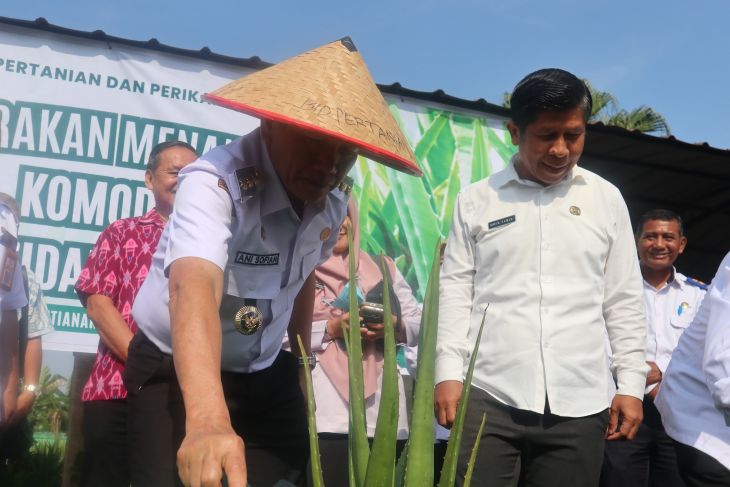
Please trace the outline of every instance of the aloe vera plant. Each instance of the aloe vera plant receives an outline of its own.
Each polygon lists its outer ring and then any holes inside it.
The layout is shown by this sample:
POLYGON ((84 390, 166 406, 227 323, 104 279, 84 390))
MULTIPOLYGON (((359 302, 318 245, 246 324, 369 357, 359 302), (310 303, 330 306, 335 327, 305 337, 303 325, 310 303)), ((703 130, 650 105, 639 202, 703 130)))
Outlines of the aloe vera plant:
MULTIPOLYGON (((351 326, 344 334, 348 353, 350 402, 349 466, 351 487, 391 487, 410 486, 419 487, 433 485, 433 397, 438 311, 439 251, 441 243, 439 239, 433 254, 419 339, 418 372, 410 430, 410 437, 400 457, 396 460, 396 438, 399 396, 395 355, 395 339, 391 315, 390 293, 384 292, 385 339, 384 348, 384 365, 380 405, 372 453, 366 435, 361 340, 359 326, 351 326)), ((439 487, 454 486, 456 463, 463 424, 471 377, 484 323, 483 319, 471 358, 448 448, 444 469, 441 473, 439 487)), ((312 458, 312 476, 317 487, 322 485, 311 379, 307 379, 310 446, 312 458)), ((354 259, 350 259, 350 323, 359 323, 359 308, 357 300, 354 259)), ((484 422, 474 444, 466 486, 470 480, 470 475, 484 422)), ((389 273, 381 262, 384 289, 388 289, 389 273)), ((350 255, 354 255, 352 236, 348 227, 348 242, 350 255)), ((306 366, 307 377, 311 373, 306 366)), ((301 354, 304 350, 300 343, 301 354)))

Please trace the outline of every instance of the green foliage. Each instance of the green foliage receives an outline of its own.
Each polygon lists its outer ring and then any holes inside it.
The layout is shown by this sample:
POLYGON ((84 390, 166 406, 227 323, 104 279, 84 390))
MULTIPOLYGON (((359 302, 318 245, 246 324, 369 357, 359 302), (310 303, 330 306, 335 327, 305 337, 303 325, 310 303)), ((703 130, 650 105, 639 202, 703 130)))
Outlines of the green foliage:
POLYGON ((417 371, 410 427, 408 456, 406 460, 405 487, 415 487, 433 485, 434 418, 433 411, 433 395, 435 375, 435 353, 437 334, 439 299, 440 249, 441 243, 439 238, 436 243, 434 250, 431 254, 431 270, 424 303, 419 340, 417 371))
MULTIPOLYGON (((349 460, 351 476, 351 487, 363 487, 365 480, 370 453, 367 435, 364 399, 364 383, 362 363, 362 347, 359 323, 359 304, 357 294, 356 259, 349 258, 349 322, 355 325, 349 327, 343 334, 346 344, 348 355, 349 389, 349 460)), ((349 255, 355 255, 352 227, 348 225, 347 232, 349 255)))
POLYGON ((414 106, 413 111, 400 110, 394 105, 390 105, 392 112, 414 150, 424 174, 423 178, 414 178, 363 158, 359 159, 352 173, 355 180, 353 195, 360 209, 361 249, 372 254, 385 254, 393 258, 418 299, 423 301, 430 270, 429 255, 436 241, 447 236, 456 197, 464 185, 486 178, 492 169, 504 166, 515 152, 504 127, 485 118, 414 106))
POLYGON ((69 399, 68 394, 63 391, 63 387, 67 384, 67 379, 57 374, 52 374, 45 365, 40 372, 39 385, 40 394, 36 399, 29 415, 29 420, 33 425, 35 431, 49 431, 54 433, 58 433, 66 430, 68 424, 69 408, 69 399))
POLYGON ((0 471, 0 485, 10 487, 56 487, 61 485, 62 468, 64 452, 64 443, 57 439, 53 441, 37 443, 26 456, 16 462, 9 464, 6 469, 0 471))
MULTIPOLYGON (((386 291, 383 296, 384 320, 384 358, 381 397, 373 444, 364 485, 370 487, 391 487, 394 481, 399 407, 398 373, 396 358, 396 341, 391 312, 390 293, 386 291)), ((383 276, 383 289, 387 290, 390 286, 389 279, 390 273, 386 267, 385 258, 381 256, 381 272, 383 276)))
POLYGON ((478 452, 479 446, 486 420, 486 413, 484 413, 482 418, 478 432, 472 450, 468 464, 467 469, 465 476, 463 487, 470 487, 475 463, 478 452))
MULTIPOLYGON (((456 469, 461 442, 466 410, 466 407, 458 407, 456 417, 452 427, 439 482, 439 487, 449 487, 453 486, 456 478, 456 469)), ((459 402, 460 406, 468 404, 470 392, 469 384, 471 384, 476 358, 479 348, 489 305, 487 304, 475 343, 468 368, 459 402)), ((477 438, 477 445, 481 435, 481 431, 477 438)))
MULTIPOLYGON (((319 452, 319 446, 316 431, 316 419, 314 394, 310 368, 308 360, 304 360, 305 376, 307 399, 307 407, 310 451, 310 458, 313 484, 312 487, 323 487, 324 484, 322 475, 321 460, 319 452)), ((301 336, 297 335, 297 340, 301 357, 306 358, 307 354, 302 342, 301 336)))

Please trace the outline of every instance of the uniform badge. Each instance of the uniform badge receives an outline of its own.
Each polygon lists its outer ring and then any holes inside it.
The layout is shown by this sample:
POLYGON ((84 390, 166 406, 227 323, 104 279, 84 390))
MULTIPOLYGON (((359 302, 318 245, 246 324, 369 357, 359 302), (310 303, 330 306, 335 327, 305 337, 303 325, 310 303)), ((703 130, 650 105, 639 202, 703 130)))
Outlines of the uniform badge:
POLYGON ((339 189, 344 193, 349 196, 352 190, 353 184, 354 184, 354 180, 350 177, 349 176, 344 178, 342 182, 339 183, 338 188, 339 189))
POLYGON ((251 335, 257 332, 261 328, 263 321, 263 316, 260 310, 255 306, 248 305, 240 308, 234 317, 234 328, 240 333, 244 335, 251 335))
POLYGON ((230 192, 224 179, 220 178, 218 180, 218 187, 222 189, 227 193, 230 195, 230 192))
POLYGON ((570 206, 569 211, 572 215, 576 216, 580 216, 581 214, 581 210, 579 207, 575 206, 570 206))
POLYGON ((323 241, 327 240, 330 237, 331 233, 331 229, 328 227, 326 227, 321 231, 320 236, 320 240, 323 241))
POLYGON ((690 307, 689 303, 685 302, 682 302, 679 306, 677 310, 678 315, 681 316, 685 310, 689 309, 690 307))
POLYGON ((235 175, 239 186, 241 198, 255 194, 257 188, 263 180, 263 174, 255 167, 246 167, 235 171, 235 175))

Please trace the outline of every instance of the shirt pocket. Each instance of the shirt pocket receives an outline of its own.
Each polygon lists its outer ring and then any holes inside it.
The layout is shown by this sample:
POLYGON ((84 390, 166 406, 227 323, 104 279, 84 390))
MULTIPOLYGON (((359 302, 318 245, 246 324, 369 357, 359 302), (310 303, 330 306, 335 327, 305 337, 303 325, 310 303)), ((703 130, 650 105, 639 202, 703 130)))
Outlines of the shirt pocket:
POLYGON ((278 295, 281 289, 281 272, 277 269, 269 269, 261 267, 235 267, 227 269, 227 282, 225 293, 229 295, 242 298, 271 300, 278 295))
POLYGON ((682 315, 678 315, 676 309, 674 314, 670 320, 670 324, 673 328, 678 330, 682 330, 688 327, 691 323, 693 318, 693 314, 689 312, 685 309, 682 315))

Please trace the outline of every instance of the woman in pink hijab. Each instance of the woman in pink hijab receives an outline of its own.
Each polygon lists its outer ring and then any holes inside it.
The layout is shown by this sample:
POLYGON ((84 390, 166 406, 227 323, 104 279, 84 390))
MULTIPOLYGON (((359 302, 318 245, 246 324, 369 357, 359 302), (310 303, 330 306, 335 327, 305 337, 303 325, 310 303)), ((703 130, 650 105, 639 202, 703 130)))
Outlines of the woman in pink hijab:
MULTIPOLYGON (((357 206, 351 198, 348 205, 348 214, 340 229, 339 238, 333 249, 333 255, 315 271, 316 287, 312 333, 312 349, 319 363, 312 373, 317 410, 316 416, 325 485, 339 486, 348 485, 347 467, 348 463, 348 369, 344 342, 342 338, 343 329, 349 326, 349 314, 331 304, 342 294, 348 282, 349 257, 345 225, 352 225, 354 237, 354 248, 359 249, 360 236, 357 206)), ((363 346, 363 357, 367 434, 372 440, 376 423, 380 398, 382 376, 384 327, 381 322, 360 327, 363 346)), ((393 305, 396 315, 393 320, 398 343, 409 346, 417 346, 421 312, 409 286, 390 258, 385 258, 392 286, 391 296, 396 297, 398 302, 393 305)), ((372 299, 372 295, 384 293, 379 260, 358 249, 356 256, 357 284, 361 295, 367 301, 372 299)), ((408 421, 403 381, 399 376, 399 409, 398 432, 399 448, 403 445, 408 437, 408 421)))

